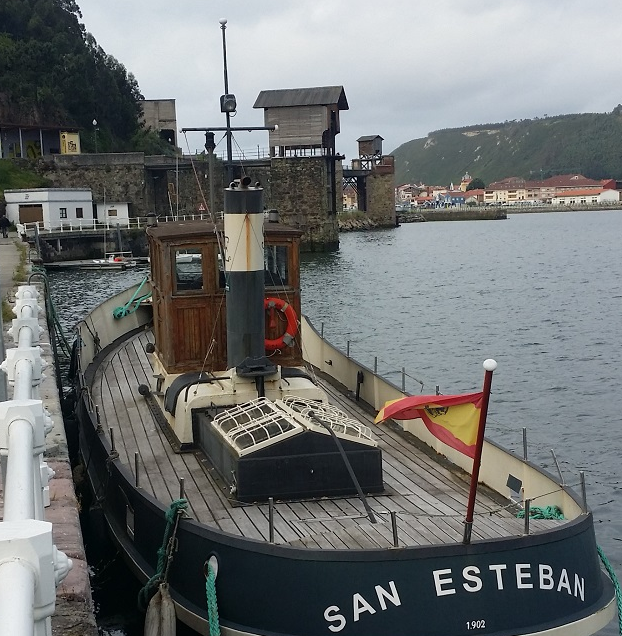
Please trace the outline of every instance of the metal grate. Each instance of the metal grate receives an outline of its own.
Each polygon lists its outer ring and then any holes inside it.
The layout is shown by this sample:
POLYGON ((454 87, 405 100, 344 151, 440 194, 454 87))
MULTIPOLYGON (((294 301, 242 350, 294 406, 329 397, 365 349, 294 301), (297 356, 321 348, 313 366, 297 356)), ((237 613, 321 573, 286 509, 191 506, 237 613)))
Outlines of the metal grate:
POLYGON ((313 422, 312 415, 318 418, 331 427, 334 432, 338 434, 356 439, 364 439, 372 441, 372 434, 370 428, 350 418, 342 411, 333 405, 305 398, 294 396, 286 396, 282 399, 285 405, 304 416, 306 420, 305 425, 316 430, 322 430, 321 425, 313 422))
POLYGON ((229 409, 217 415, 213 420, 213 424, 231 445, 240 451, 263 444, 270 443, 293 432, 298 432, 302 429, 295 421, 266 398, 259 398, 250 402, 229 409))

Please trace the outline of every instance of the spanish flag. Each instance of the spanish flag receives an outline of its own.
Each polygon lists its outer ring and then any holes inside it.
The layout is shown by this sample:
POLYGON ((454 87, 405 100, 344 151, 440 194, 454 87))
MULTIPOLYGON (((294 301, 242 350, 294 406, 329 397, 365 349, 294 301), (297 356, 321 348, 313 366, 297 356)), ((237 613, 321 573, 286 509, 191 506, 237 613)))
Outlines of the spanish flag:
POLYGON ((410 396, 387 402, 378 414, 374 422, 378 423, 390 418, 401 420, 420 418, 432 434, 447 445, 470 457, 474 458, 482 404, 483 392, 455 395, 410 396))

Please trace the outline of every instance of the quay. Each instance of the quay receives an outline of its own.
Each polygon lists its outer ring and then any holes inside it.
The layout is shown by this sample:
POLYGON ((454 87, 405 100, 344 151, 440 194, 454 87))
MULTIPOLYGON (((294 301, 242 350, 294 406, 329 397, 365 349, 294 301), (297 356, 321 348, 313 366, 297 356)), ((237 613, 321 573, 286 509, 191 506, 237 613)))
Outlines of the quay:
MULTIPOLYGON (((52 536, 54 545, 71 559, 73 565, 66 577, 56 588, 55 610, 51 620, 52 634, 56 636, 97 636, 88 570, 79 519, 79 508, 75 494, 59 395, 55 379, 53 358, 45 311, 38 314, 39 325, 43 330, 41 336, 42 357, 48 365, 48 371, 39 388, 39 396, 52 419, 54 429, 45 439, 44 460, 56 475, 49 481, 49 493, 50 505, 45 508, 44 519, 52 524, 52 536)), ((21 253, 16 243, 20 239, 17 234, 11 233, 8 238, 0 238, 0 290, 2 299, 14 300, 17 285, 27 285, 27 280, 14 281, 14 277, 20 266, 21 253)), ((13 339, 7 334, 11 321, 3 321, 1 356, 4 361, 5 351, 14 347, 13 339)), ((5 383, 5 373, 0 371, 0 401, 12 399, 12 388, 5 383)), ((4 521, 4 491, 6 484, 2 483, 2 517, 4 521)), ((38 305, 45 305, 42 294, 38 305)), ((31 282, 39 287, 40 279, 31 282)), ((29 278, 27 270, 24 278, 29 278)))

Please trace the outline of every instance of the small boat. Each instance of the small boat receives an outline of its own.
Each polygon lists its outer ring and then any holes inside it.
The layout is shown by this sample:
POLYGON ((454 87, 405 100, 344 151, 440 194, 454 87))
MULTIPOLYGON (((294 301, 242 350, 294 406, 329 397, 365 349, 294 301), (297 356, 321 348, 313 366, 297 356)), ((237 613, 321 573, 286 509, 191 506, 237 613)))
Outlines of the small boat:
POLYGON ((91 270, 112 270, 125 271, 126 269, 136 267, 138 262, 133 256, 131 252, 107 252, 102 259, 88 259, 68 261, 58 261, 44 264, 47 269, 68 269, 91 270))
POLYGON ((76 412, 79 423, 80 449, 96 502, 102 509, 112 537, 137 578, 145 584, 140 600, 151 609, 169 598, 179 619, 198 633, 210 635, 217 626, 225 635, 350 636, 463 636, 475 634, 592 635, 612 620, 616 610, 614 586, 600 564, 592 515, 583 496, 529 462, 483 438, 484 392, 465 396, 428 396, 415 400, 326 341, 301 314, 299 263, 300 230, 263 219, 263 191, 242 179, 224 190, 224 223, 184 222, 147 228, 151 258, 151 301, 118 320, 112 309, 137 294, 135 289, 106 301, 79 324, 75 352, 76 412), (476 440, 464 441, 453 414, 480 409, 476 440), (190 249, 201 254, 192 271, 177 257, 190 249), (535 508, 550 513, 531 517, 535 508))

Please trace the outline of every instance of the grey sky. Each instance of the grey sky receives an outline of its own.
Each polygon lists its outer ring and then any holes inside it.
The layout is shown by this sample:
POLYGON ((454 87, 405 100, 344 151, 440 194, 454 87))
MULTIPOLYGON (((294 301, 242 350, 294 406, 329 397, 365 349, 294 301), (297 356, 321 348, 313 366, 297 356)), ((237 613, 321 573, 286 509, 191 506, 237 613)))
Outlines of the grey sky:
MULTIPOLYGON (((136 78, 146 99, 175 98, 179 127, 222 126, 225 120, 219 109, 219 97, 224 91, 220 17, 228 20, 226 34, 230 92, 237 96, 238 113, 231 125, 263 125, 263 112, 251 108, 260 90, 343 84, 350 109, 341 114, 341 129, 336 148, 350 161, 357 151, 356 138, 376 133, 384 137, 384 153, 436 129, 561 114, 611 111, 622 99, 617 79, 621 70, 622 23, 619 0, 446 0, 415 2, 408 0, 241 0, 234 3, 221 0, 78 0, 86 28, 107 53, 118 59, 136 78)), ((236 138, 241 148, 249 153, 267 145, 267 133, 247 133, 236 138)), ((178 138, 184 152, 202 149, 202 134, 178 138)))

